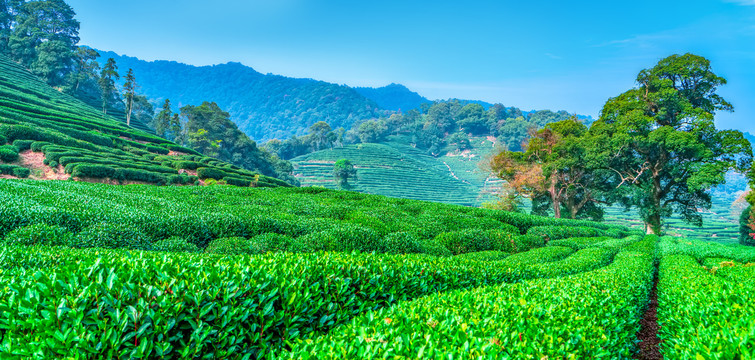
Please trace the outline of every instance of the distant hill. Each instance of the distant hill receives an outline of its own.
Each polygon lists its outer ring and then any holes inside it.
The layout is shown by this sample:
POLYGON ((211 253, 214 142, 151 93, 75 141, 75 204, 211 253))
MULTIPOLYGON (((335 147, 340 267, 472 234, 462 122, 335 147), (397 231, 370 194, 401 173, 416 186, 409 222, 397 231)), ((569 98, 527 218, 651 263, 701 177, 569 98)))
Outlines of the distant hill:
POLYGON ((213 101, 230 114, 241 130, 256 140, 282 139, 305 134, 308 127, 319 121, 325 121, 335 128, 340 127, 350 128, 355 121, 377 117, 382 114, 378 105, 350 87, 309 79, 302 79, 259 73, 252 68, 236 63, 198 67, 171 61, 156 61, 150 62, 106 51, 99 51, 102 63, 111 57, 115 59, 120 71, 124 73, 131 67, 134 71, 140 92, 155 102, 158 108, 166 97, 179 106, 200 104, 205 101, 213 101))
MULTIPOLYGON (((230 184, 242 186, 289 186, 285 182, 208 157, 147 132, 128 126, 114 117, 108 116, 79 100, 55 90, 9 58, 0 54, 0 177, 30 177, 36 179, 59 180, 73 178, 86 181, 114 183, 193 184, 209 179, 224 180, 230 184)), ((264 165, 267 160, 260 153, 248 156, 260 155, 259 163, 264 165)))
POLYGON ((380 88, 360 87, 353 88, 363 96, 375 102, 380 108, 395 111, 406 111, 419 108, 424 103, 430 103, 431 101, 424 97, 400 84, 392 84, 380 88))

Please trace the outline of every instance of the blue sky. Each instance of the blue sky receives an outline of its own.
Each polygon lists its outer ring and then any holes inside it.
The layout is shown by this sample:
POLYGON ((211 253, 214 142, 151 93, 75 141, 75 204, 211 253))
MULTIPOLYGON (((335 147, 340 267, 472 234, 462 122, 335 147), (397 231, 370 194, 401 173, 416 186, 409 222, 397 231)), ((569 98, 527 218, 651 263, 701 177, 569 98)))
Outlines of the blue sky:
POLYGON ((317 79, 355 86, 382 86, 396 81, 431 99, 459 98, 476 99, 529 109, 560 109, 597 116, 605 100, 634 86, 634 80, 640 69, 651 67, 661 58, 674 53, 692 52, 711 59, 714 71, 730 80, 719 92, 735 106, 735 113, 718 115, 718 126, 755 132, 755 0, 621 1, 425 1, 391 0, 376 1, 250 0, 201 1, 193 0, 132 0, 128 1, 68 0, 82 24, 80 33, 82 44, 148 60, 173 60, 195 65, 207 65, 237 60, 261 72, 317 79))

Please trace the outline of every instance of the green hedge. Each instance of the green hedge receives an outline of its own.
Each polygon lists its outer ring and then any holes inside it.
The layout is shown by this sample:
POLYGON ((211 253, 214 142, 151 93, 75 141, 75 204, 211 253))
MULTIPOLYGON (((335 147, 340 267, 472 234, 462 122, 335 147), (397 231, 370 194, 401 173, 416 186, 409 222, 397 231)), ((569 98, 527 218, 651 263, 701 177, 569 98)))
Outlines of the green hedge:
MULTIPOLYGON (((465 359, 532 358, 536 359, 631 358, 636 350, 636 337, 642 313, 647 303, 652 283, 654 257, 649 253, 625 251, 619 254, 614 262, 606 267, 595 267, 595 262, 584 261, 581 269, 567 268, 571 271, 588 271, 578 275, 495 286, 436 294, 367 313, 352 320, 346 325, 312 339, 298 339, 289 351, 277 353, 278 358, 294 359, 385 359, 454 358, 465 359)), ((605 249, 587 249, 598 252, 605 249)))
POLYGON ((229 255, 253 254, 252 244, 248 239, 241 237, 229 237, 225 238, 220 238, 212 241, 205 250, 206 253, 229 255))
POLYGON ((151 249, 151 241, 146 235, 137 229, 123 224, 107 223, 98 223, 85 228, 75 237, 71 239, 70 246, 77 248, 90 248, 94 247, 101 248, 146 250, 151 249))
POLYGON ((197 246, 189 242, 185 239, 180 237, 175 236, 170 238, 157 241, 151 245, 152 250, 156 251, 179 252, 199 252, 200 250, 197 246))
POLYGON ((55 225, 39 224, 33 224, 12 231, 5 236, 4 241, 4 245, 49 245, 53 246, 68 245, 72 239, 73 235, 67 228, 55 225))
POLYGON ((13 146, 17 148, 19 152, 20 151, 24 151, 32 149, 31 148, 31 144, 35 141, 31 140, 17 140, 13 141, 13 146))
MULTIPOLYGON (((182 357, 230 358, 258 358, 281 351, 289 344, 336 327, 365 312, 456 289, 471 289, 504 282, 518 282, 538 275, 537 271, 522 271, 538 265, 522 263, 519 268, 492 266, 487 262, 419 255, 389 255, 329 253, 296 254, 286 253, 268 253, 263 256, 136 252, 101 249, 74 249, 10 246, 0 250, 0 282, 6 284, 6 290, 0 293, 0 326, 5 344, 12 343, 15 356, 51 358, 79 356, 85 358, 114 354, 124 358, 182 357), (21 301, 33 293, 36 305, 32 309, 21 301), (69 335, 54 336, 61 328, 70 330, 69 335)), ((598 252, 605 249, 587 249, 563 260, 549 263, 547 276, 574 274, 606 265, 598 252)), ((573 300, 581 302, 586 290, 599 292, 603 297, 628 296, 632 291, 604 293, 592 282, 584 288, 561 287, 580 295, 573 300)), ((625 267, 623 276, 644 276, 643 272, 625 267)), ((563 305, 573 312, 575 307, 564 298, 563 305)), ((638 308, 645 302, 627 299, 638 308)), ((558 296, 549 286, 549 296, 558 296)))
POLYGON ((19 151, 15 146, 11 145, 2 145, 0 148, 0 162, 10 163, 15 162, 19 159, 19 151))
POLYGON ((755 236, 752 235, 755 231, 749 227, 752 224, 753 208, 752 206, 748 206, 742 213, 740 216, 739 225, 739 243, 743 245, 755 246, 755 236))
POLYGON ((0 164, 0 174, 14 176, 20 178, 24 178, 28 177, 31 173, 30 169, 24 167, 13 165, 0 164))
POLYGON ((527 235, 540 237, 547 241, 577 237, 596 237, 606 235, 605 233, 598 229, 592 227, 576 226, 536 226, 531 228, 527 231, 527 235))

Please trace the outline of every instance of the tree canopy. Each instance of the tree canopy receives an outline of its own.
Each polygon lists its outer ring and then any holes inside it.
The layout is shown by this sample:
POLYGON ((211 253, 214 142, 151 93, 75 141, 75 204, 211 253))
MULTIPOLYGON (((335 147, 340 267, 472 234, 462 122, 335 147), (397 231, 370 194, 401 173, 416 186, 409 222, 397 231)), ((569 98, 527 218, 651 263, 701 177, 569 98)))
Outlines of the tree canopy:
POLYGON ((348 180, 351 178, 356 178, 357 172, 350 160, 344 159, 340 159, 334 163, 333 175, 339 187, 340 188, 345 189, 349 188, 348 180))
POLYGON ((638 208, 649 233, 661 233, 664 218, 676 213, 689 223, 701 225, 703 220, 698 210, 711 208, 711 200, 708 190, 713 186, 725 183, 725 173, 730 170, 747 171, 752 161, 752 148, 741 132, 732 130, 717 130, 714 124, 714 117, 717 111, 730 111, 733 107, 716 93, 719 86, 726 84, 726 80, 712 72, 710 62, 705 58, 691 54, 668 56, 652 68, 641 71, 637 78, 638 87, 608 100, 603 109, 599 120, 595 122, 590 130, 591 141, 595 146, 592 160, 604 163, 604 168, 614 173, 617 187, 624 191, 621 200, 624 206, 638 208))

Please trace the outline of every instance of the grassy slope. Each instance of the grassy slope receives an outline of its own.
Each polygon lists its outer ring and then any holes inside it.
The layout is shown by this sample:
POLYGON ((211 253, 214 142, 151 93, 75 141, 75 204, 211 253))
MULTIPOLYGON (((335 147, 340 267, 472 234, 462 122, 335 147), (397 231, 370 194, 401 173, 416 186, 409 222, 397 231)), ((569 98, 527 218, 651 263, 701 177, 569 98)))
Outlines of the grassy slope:
MULTIPOLYGON (((65 173, 76 174, 76 168, 82 165, 98 165, 97 173, 91 171, 84 177, 103 179, 113 176, 119 179, 154 183, 166 183, 169 176, 178 176, 178 170, 186 166, 186 162, 194 162, 193 171, 198 167, 215 168, 235 177, 251 181, 255 181, 255 174, 199 154, 137 128, 130 128, 114 118, 110 117, 74 98, 56 91, 4 56, 0 56, 0 133, 10 142, 17 140, 33 140, 39 142, 29 152, 27 147, 22 149, 22 158, 15 164, 31 168, 33 177, 40 178, 66 178, 65 173), (60 166, 47 167, 52 156, 60 166), (40 162, 47 157, 44 165, 40 162)), ((259 181, 263 184, 281 184, 278 180, 262 176, 259 181)))
POLYGON ((452 177, 448 168, 440 161, 408 146, 377 144, 358 144, 317 152, 292 159, 297 177, 304 186, 322 186, 330 188, 336 188, 332 175, 333 163, 339 159, 350 159, 356 166, 358 179, 351 184, 356 191, 403 198, 416 199, 465 205, 475 205, 479 203, 477 189, 474 185, 452 177))

